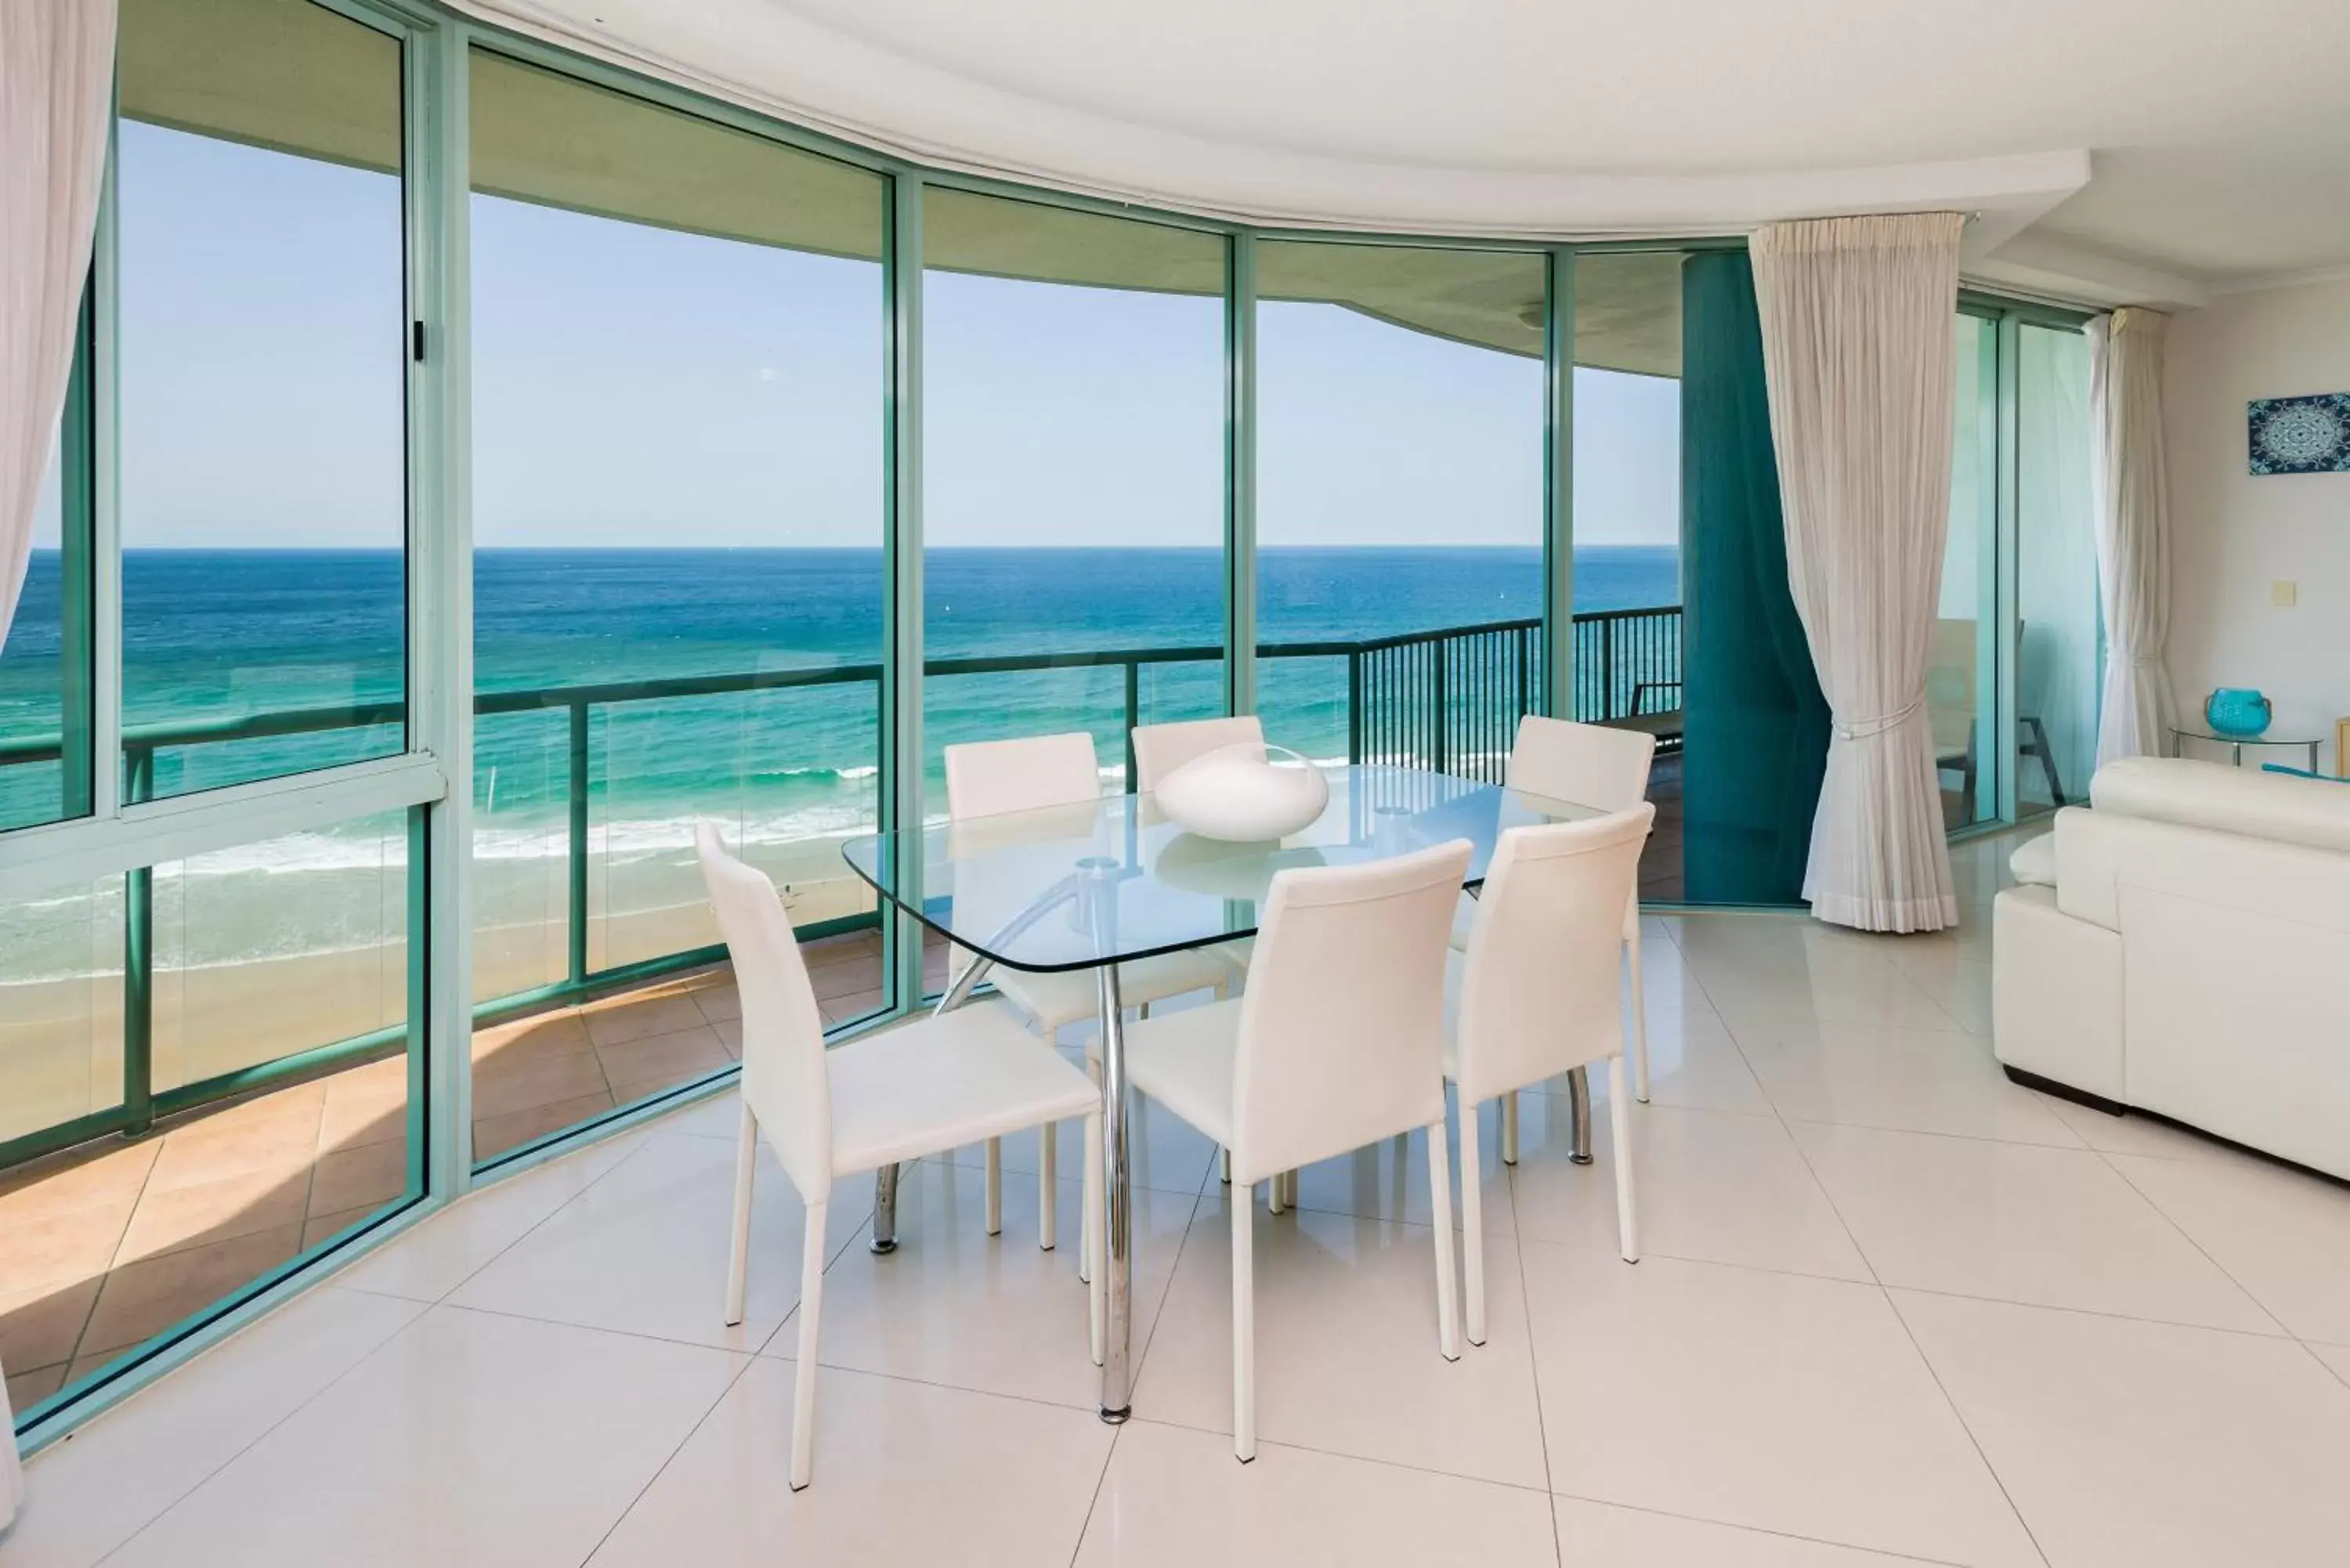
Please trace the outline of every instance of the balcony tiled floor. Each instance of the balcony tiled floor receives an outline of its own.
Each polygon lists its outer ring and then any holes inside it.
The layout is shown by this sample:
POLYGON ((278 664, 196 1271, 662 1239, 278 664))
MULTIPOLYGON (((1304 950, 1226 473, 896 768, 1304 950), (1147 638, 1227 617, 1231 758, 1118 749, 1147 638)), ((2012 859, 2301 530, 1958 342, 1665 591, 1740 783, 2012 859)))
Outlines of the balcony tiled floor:
POLYGON ((336 1564, 1052 1564, 1472 1563, 1580 1567, 1866 1568, 1921 1563, 2097 1568, 2340 1563, 2350 1523, 2350 1192, 2148 1122, 2102 1118, 2007 1085, 1987 1051, 1988 903, 2006 845, 1959 851, 1970 924, 1942 937, 1877 940, 1776 916, 1656 919, 1648 951, 1655 1103, 1634 1112, 1647 1256, 1630 1268, 1614 1255, 1610 1146, 1586 1168, 1564 1159, 1562 1097, 1526 1096, 1522 1163, 1505 1170, 1487 1116, 1490 1342, 1450 1366, 1437 1356, 1416 1147, 1384 1147, 1305 1171, 1298 1211, 1257 1220, 1260 1460, 1243 1469, 1229 1454, 1228 1203, 1206 1143, 1146 1105, 1138 1129, 1137 1418, 1116 1429, 1095 1419, 1074 1248, 1035 1249, 1034 1180, 1007 1180, 1003 1236, 986 1239, 972 1150, 921 1164, 905 1185, 896 1256, 866 1251, 862 1192, 834 1202, 814 1488, 785 1489, 799 1212, 771 1158, 763 1164, 749 1318, 734 1332, 719 1324, 734 1108, 727 1095, 483 1189, 35 1459, 26 1516, 0 1546, 5 1568, 336 1564))
MULTIPOLYGON (((397 1198, 406 1186, 407 1061, 396 1057, 174 1118, 135 1144, 110 1139, 0 1174, 0 1356, 12 1405, 20 1411, 397 1198)), ((474 1141, 482 1158, 702 1075, 739 1055, 739 1005, 724 966, 480 1031, 474 1035, 474 1141)), ((856 935, 811 944, 806 950, 827 1024, 858 1017, 881 1005, 879 939, 856 935)))

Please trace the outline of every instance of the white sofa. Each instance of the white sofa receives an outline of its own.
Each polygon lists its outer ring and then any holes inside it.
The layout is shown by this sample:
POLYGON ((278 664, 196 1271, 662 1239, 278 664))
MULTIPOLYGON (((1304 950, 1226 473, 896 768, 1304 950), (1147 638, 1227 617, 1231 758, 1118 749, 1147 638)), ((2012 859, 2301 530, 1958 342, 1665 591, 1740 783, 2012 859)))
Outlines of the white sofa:
POLYGON ((1995 1052, 2013 1079, 2114 1108, 2147 1110, 2302 1165, 2350 1179, 2350 785, 2255 773, 2191 760, 2137 758, 2105 766, 2092 781, 2092 808, 2059 811, 2053 834, 2021 846, 2011 862, 2019 884, 1997 896, 1993 922, 1995 1052))

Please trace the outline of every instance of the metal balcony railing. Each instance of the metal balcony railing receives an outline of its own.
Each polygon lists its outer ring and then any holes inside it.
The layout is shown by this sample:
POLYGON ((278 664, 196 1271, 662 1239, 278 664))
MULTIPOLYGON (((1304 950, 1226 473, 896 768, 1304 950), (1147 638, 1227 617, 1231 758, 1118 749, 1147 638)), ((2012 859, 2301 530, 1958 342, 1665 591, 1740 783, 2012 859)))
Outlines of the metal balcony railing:
MULTIPOLYGON (((1519 719, 1543 710, 1543 628, 1539 619, 1519 619, 1374 639, 1261 645, 1260 660, 1344 660, 1347 759, 1413 765, 1499 783, 1519 719)), ((715 961, 723 949, 696 949, 602 970, 589 967, 593 712, 616 706, 804 688, 867 684, 879 693, 884 667, 871 664, 750 671, 484 692, 474 701, 478 718, 561 709, 567 717, 567 972, 562 981, 478 1006, 484 1016, 715 961)), ((142 1133, 153 1119, 274 1082, 389 1054, 401 1047, 404 1028, 360 1036, 158 1094, 152 1087, 152 868, 136 868, 125 876, 124 1090, 120 1106, 0 1145, 0 1168, 106 1133, 142 1133)), ((1573 618, 1573 717, 1588 722, 1640 722, 1669 751, 1679 743, 1681 608, 1664 607, 1579 614, 1573 618)), ((157 754, 197 746, 400 723, 405 705, 388 701, 276 711, 125 729, 122 742, 126 802, 152 798, 157 754)), ((1220 662, 1223 650, 1213 646, 1112 649, 928 660, 924 674, 932 679, 1115 667, 1123 673, 1123 734, 1142 721, 1141 676, 1144 668, 1220 662)), ((61 737, 0 742, 0 768, 61 760, 61 737)))

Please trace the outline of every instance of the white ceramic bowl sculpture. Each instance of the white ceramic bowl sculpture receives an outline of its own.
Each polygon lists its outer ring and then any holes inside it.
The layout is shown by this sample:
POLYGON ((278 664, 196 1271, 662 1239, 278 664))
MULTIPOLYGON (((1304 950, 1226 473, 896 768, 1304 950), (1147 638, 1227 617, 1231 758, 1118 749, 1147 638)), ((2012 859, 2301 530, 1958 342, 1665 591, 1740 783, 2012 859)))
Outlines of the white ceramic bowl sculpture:
POLYGON ((1200 756, 1165 776, 1154 795, 1159 809, 1170 819, 1194 835, 1222 841, 1252 843, 1276 840, 1307 826, 1321 815, 1329 800, 1327 778, 1308 759, 1284 747, 1243 742, 1200 756), (1274 755, 1294 759, 1295 766, 1277 765, 1274 755))

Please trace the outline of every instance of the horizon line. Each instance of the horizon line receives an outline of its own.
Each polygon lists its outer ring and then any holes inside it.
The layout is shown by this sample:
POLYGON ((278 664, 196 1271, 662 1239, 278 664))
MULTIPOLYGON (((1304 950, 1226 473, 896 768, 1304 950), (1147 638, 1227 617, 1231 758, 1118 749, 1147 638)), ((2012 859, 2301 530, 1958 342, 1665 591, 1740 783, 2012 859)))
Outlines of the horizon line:
MULTIPOLYGON (((503 552, 659 553, 716 551, 879 553, 883 545, 677 544, 475 545, 473 554, 503 552)), ((119 547, 121 555, 224 553, 228 552, 407 556, 407 545, 353 545, 302 544, 125 545, 119 547)), ((991 545, 927 544, 924 552, 1126 551, 1224 555, 1222 545, 1103 545, 1036 542, 991 545)), ((1256 554, 1318 550, 1371 550, 1393 552, 1457 553, 1491 550, 1541 551, 1541 544, 1458 544, 1335 542, 1316 544, 1259 545, 1256 554)), ((1573 548, 1679 550, 1679 542, 1589 541, 1576 543, 1573 548)), ((36 545, 27 552, 33 556, 58 556, 64 552, 58 545, 36 545)))

